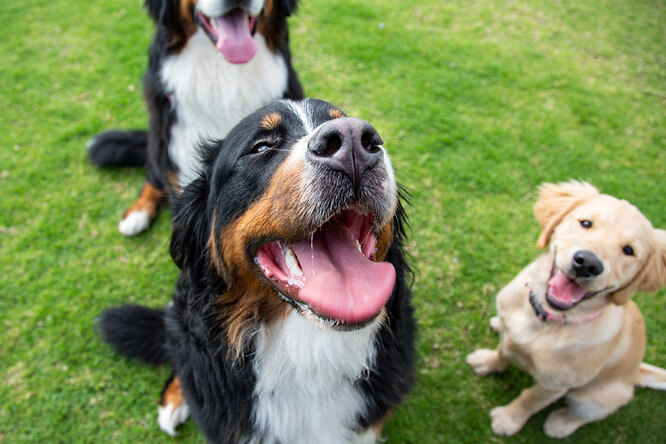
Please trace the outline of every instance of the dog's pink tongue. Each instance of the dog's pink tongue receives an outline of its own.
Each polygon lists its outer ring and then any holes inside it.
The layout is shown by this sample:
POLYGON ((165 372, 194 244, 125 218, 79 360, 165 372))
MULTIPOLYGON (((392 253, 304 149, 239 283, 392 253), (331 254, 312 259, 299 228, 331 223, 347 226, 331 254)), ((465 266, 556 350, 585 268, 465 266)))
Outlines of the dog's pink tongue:
POLYGON ((219 50, 230 63, 239 64, 250 62, 257 50, 257 47, 251 35, 247 12, 239 8, 237 8, 220 17, 214 18, 217 24, 218 38, 216 45, 219 50))
POLYGON ((324 316, 347 323, 357 323, 365 321, 377 315, 388 300, 393 290, 396 276, 393 265, 386 262, 373 262, 363 255, 358 249, 348 230, 339 226, 332 226, 318 233, 311 239, 307 239, 291 246, 298 259, 304 274, 305 286, 298 292, 298 299, 308 304, 318 313, 324 316))
POLYGON ((548 283, 550 295, 558 302, 565 306, 572 306, 583 298, 585 294, 585 290, 582 288, 561 271, 557 270, 555 274, 548 283))

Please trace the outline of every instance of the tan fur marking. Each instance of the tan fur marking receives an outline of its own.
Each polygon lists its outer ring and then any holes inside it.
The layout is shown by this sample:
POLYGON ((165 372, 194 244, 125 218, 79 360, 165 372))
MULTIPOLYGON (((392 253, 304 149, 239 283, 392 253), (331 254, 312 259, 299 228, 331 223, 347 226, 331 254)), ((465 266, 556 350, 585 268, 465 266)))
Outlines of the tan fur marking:
POLYGON ((384 260, 393 241, 393 233, 392 226, 389 224, 378 234, 376 244, 376 255, 375 259, 378 263, 384 260))
POLYGON ((197 5, 198 0, 180 0, 180 15, 184 23, 186 23, 194 25, 193 8, 197 5))
POLYGON ((392 413, 391 411, 385 415, 385 417, 371 426, 375 433, 375 437, 376 441, 380 440, 383 429, 384 424, 386 420, 391 414, 392 413))
POLYGON ((182 190, 181 191, 180 181, 177 172, 174 170, 168 170, 166 173, 166 178, 170 185, 172 190, 178 195, 179 195, 182 190))
POLYGON ((159 402, 160 406, 164 407, 168 405, 173 405, 174 409, 182 405, 185 401, 183 396, 182 391, 178 377, 174 377, 171 382, 165 390, 159 402))
POLYGON ((332 119, 336 119, 344 116, 344 113, 339 109, 335 108, 331 108, 329 111, 329 114, 332 119))
POLYGON ((157 189, 146 181, 139 196, 133 205, 124 212, 123 217, 123 221, 131 212, 138 211, 146 211, 149 219, 151 222, 156 217, 158 208, 160 204, 166 197, 166 192, 162 190, 157 189))
POLYGON ((281 114, 274 112, 265 116, 261 124, 262 127, 267 130, 273 130, 277 128, 280 124, 282 120, 281 114))
POLYGON ((210 259, 217 273, 221 276, 226 280, 228 279, 227 273, 224 264, 222 256, 218 250, 217 242, 215 240, 216 212, 213 215, 213 220, 211 224, 211 233, 208 240, 207 245, 207 252, 210 259))
POLYGON ((265 0, 263 10, 258 20, 257 31, 264 36, 267 46, 271 52, 276 53, 279 46, 285 43, 284 38, 280 33, 280 27, 279 18, 277 15, 275 8, 274 0, 265 0))
POLYGON ((300 208, 304 187, 293 186, 304 174, 302 166, 291 167, 277 171, 263 197, 257 201, 235 221, 209 238, 209 253, 217 270, 228 282, 228 290, 219 296, 218 303, 224 313, 229 337, 235 352, 239 354, 243 345, 245 331, 248 326, 260 321, 270 322, 278 317, 286 314, 288 308, 279 299, 270 285, 262 279, 257 279, 257 271, 254 266, 254 259, 247 254, 246 247, 249 240, 269 237, 295 241, 305 236, 316 227, 300 227, 300 208), (236 277, 237 281, 229 282, 230 275, 236 277), (285 184, 290 184, 288 189, 284 189, 285 184))
POLYGON ((189 38, 196 33, 197 29, 193 14, 193 7, 197 4, 197 0, 180 0, 179 15, 180 15, 182 28, 178 33, 172 36, 170 44, 174 48, 183 48, 189 38))

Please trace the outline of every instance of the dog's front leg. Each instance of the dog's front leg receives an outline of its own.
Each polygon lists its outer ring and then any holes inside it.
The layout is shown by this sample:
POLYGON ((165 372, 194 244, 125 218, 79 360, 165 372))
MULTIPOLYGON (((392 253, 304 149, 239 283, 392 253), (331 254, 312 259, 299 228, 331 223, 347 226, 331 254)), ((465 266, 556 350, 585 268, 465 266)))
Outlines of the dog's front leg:
POLYGON ((466 357, 466 361, 472 368, 477 375, 485 376, 491 373, 504 371, 510 362, 502 357, 499 350, 481 349, 477 349, 466 357))
POLYGON ((490 414, 492 421, 492 428, 495 433, 499 435, 510 436, 518 432, 524 425, 531 416, 558 399, 566 393, 566 389, 548 389, 536 383, 533 387, 523 390, 520 396, 507 405, 494 408, 490 414))

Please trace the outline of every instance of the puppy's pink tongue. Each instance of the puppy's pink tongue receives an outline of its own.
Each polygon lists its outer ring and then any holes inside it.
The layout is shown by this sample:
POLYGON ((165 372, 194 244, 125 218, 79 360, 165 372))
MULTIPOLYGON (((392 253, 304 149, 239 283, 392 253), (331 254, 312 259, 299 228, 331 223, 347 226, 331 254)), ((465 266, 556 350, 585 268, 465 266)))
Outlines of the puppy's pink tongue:
POLYGON ((555 274, 548 283, 549 289, 549 293, 553 299, 554 299, 563 306, 570 307, 581 300, 585 294, 585 290, 582 288, 561 271, 557 270, 555 274))
POLYGON ((216 45, 219 50, 230 63, 239 64, 246 63, 250 61, 257 51, 257 47, 251 35, 249 24, 249 20, 247 12, 239 8, 236 8, 223 16, 214 18, 217 24, 218 38, 216 45))

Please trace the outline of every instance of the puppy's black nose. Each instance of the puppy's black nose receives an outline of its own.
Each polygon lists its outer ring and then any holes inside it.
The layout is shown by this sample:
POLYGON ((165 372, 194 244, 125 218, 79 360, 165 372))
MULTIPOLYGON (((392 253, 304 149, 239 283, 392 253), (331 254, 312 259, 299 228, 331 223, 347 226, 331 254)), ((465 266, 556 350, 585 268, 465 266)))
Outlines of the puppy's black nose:
POLYGON ((603 265, 596 255, 589 251, 582 250, 576 252, 573 257, 573 268, 577 276, 582 277, 594 277, 600 275, 604 269, 603 265))
POLYGON ((354 188, 356 190, 365 171, 377 164, 382 154, 380 147, 383 142, 376 130, 367 122, 359 119, 347 117, 342 117, 327 122, 320 127, 317 132, 309 141, 308 150, 314 161, 321 163, 336 171, 342 172, 351 178, 354 188))

